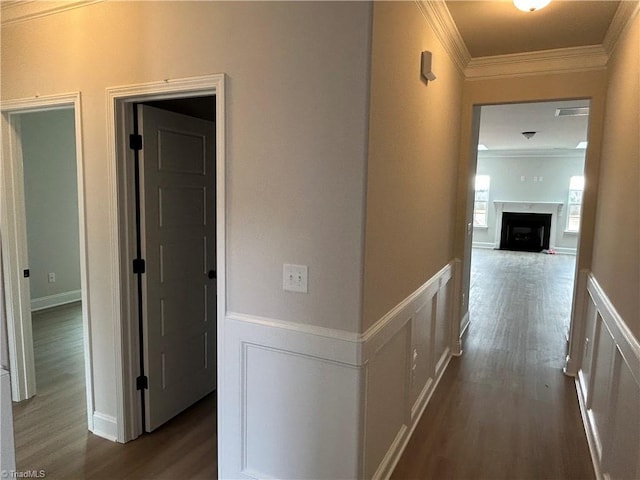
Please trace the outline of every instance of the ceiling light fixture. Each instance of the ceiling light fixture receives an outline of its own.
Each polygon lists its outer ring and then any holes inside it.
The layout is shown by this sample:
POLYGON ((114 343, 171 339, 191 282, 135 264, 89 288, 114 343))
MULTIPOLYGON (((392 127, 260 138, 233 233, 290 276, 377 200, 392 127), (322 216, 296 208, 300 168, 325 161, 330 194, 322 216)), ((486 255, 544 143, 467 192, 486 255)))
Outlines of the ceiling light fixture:
POLYGON ((528 139, 530 139, 538 132, 532 131, 524 131, 526 132, 521 132, 524 137, 528 139))
POLYGON ((513 0, 514 5, 520 10, 526 12, 532 12, 543 8, 549 4, 551 0, 513 0))

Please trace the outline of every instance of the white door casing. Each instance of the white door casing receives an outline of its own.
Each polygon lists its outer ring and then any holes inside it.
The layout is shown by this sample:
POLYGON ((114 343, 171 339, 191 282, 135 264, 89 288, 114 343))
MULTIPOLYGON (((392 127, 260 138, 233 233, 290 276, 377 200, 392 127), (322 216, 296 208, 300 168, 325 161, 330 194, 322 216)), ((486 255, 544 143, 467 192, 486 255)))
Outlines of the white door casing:
MULTIPOLYGON (((115 390, 116 410, 114 418, 114 437, 118 442, 125 443, 142 435, 142 425, 140 396, 136 389, 136 378, 138 374, 138 327, 137 286, 131 273, 131 262, 135 256, 135 224, 131 214, 133 210, 132 173, 133 157, 129 145, 129 135, 132 131, 132 103, 201 96, 215 96, 216 186, 216 209, 217 319, 224 319, 226 311, 226 167, 225 152, 226 138, 225 125, 226 111, 225 74, 212 74, 203 76, 163 80, 147 83, 108 87, 106 91, 108 154, 109 159, 108 182, 110 186, 109 205, 110 217, 115 220, 110 225, 110 253, 113 317, 115 332, 115 390)), ((225 418, 227 406, 223 399, 224 386, 223 363, 225 336, 225 323, 219 320, 217 327, 217 394, 219 399, 217 405, 218 429, 218 458, 224 458, 229 440, 226 430, 225 418)))
POLYGON ((21 119, 20 112, 3 112, 2 126, 3 148, 2 164, 0 168, 3 182, 2 189, 2 213, 1 224, 3 239, 4 272, 7 327, 11 380, 12 400, 18 402, 32 397, 36 394, 35 363, 34 357, 30 302, 30 282, 23 272, 29 268, 28 261, 26 219, 24 188, 23 159, 21 140, 21 119))
POLYGON ((148 389, 145 393, 146 431, 153 430, 215 389, 216 385, 216 282, 214 274, 216 268, 215 155, 215 123, 143 105, 138 105, 138 118, 144 146, 140 152, 141 190, 141 233, 143 256, 146 262, 146 271, 142 278, 142 301, 145 374, 148 378, 148 389))
POLYGON ((94 431, 93 417, 94 403, 90 313, 89 308, 89 279, 87 253, 84 172, 82 133, 81 96, 79 92, 65 94, 40 96, 2 101, 2 151, 0 197, 0 215, 3 240, 5 294, 11 372, 12 396, 14 401, 19 401, 32 397, 36 392, 30 308, 29 278, 23 278, 23 270, 27 268, 26 218, 24 204, 24 185, 22 169, 22 153, 20 133, 20 114, 70 108, 74 109, 76 156, 76 173, 78 194, 80 277, 82 296, 82 308, 88 429, 94 431))

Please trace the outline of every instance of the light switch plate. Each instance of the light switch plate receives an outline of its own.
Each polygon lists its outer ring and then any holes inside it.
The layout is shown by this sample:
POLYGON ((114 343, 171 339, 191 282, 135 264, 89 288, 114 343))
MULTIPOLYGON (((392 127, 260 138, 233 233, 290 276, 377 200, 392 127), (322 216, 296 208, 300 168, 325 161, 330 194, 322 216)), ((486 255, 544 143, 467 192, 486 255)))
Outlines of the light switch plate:
POLYGON ((302 293, 308 293, 308 267, 304 265, 283 264, 283 290, 288 291, 302 293))

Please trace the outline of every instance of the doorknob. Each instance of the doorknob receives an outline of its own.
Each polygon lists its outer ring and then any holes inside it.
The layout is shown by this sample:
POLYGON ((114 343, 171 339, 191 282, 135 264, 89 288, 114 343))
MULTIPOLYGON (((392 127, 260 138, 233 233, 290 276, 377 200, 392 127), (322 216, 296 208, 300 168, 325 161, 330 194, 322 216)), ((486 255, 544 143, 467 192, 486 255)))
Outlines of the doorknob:
POLYGON ((214 270, 209 270, 208 274, 208 278, 210 279, 214 279, 217 278, 216 275, 216 271, 214 270))

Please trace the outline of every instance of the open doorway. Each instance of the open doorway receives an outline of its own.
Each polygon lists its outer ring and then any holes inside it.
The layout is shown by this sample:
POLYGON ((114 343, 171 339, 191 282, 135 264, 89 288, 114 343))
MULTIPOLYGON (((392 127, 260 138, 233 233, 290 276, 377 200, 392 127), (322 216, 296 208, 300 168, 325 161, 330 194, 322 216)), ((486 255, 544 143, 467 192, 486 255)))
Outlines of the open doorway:
POLYGON ((146 432, 151 432, 204 397, 214 392, 216 385, 216 249, 215 100, 215 96, 206 96, 153 101, 132 104, 134 133, 138 143, 134 147, 136 188, 137 250, 135 274, 138 280, 139 342, 141 354, 139 388, 142 399, 143 427, 146 432))
MULTIPOLYGON (((487 304, 503 301, 506 295, 500 300, 490 286, 497 278, 509 276, 507 283, 515 286, 530 284, 530 295, 543 283, 548 287, 536 291, 552 292, 538 303, 553 302, 545 316, 554 318, 553 330, 562 332, 555 355, 562 359, 565 353, 562 348, 569 339, 572 299, 575 289, 576 259, 579 243, 590 100, 576 100, 487 106, 481 107, 473 212, 473 233, 471 255, 469 309, 470 319, 487 317, 487 304)), ((525 308, 522 303, 502 306, 506 309, 525 308)), ((527 289, 518 294, 521 298, 527 295, 527 289)))
POLYGON ((219 389, 220 311, 224 312, 225 228, 224 193, 224 106, 223 77, 219 75, 199 79, 107 89, 112 120, 118 204, 119 284, 120 302, 119 332, 122 341, 117 343, 126 347, 116 359, 122 388, 118 400, 122 407, 117 439, 123 443, 155 429, 199 399, 219 389))
POLYGON ((7 332, 12 389, 16 455, 19 467, 31 463, 39 454, 34 448, 34 438, 47 437, 50 442, 61 442, 61 430, 53 427, 71 416, 82 432, 91 429, 92 394, 84 212, 83 173, 79 93, 69 95, 3 102, 2 123, 4 144, 2 168, 3 179, 2 218, 5 294, 4 300, 7 308, 7 332))

